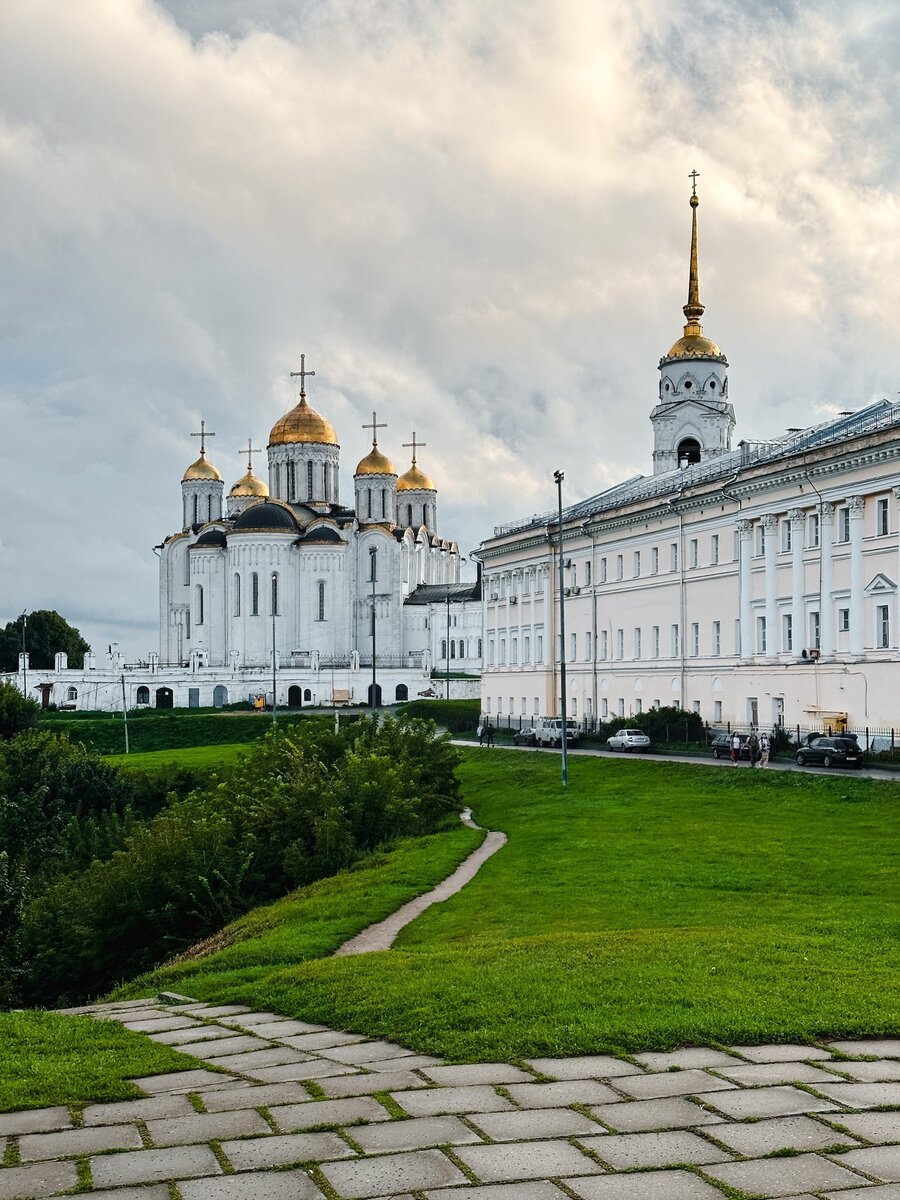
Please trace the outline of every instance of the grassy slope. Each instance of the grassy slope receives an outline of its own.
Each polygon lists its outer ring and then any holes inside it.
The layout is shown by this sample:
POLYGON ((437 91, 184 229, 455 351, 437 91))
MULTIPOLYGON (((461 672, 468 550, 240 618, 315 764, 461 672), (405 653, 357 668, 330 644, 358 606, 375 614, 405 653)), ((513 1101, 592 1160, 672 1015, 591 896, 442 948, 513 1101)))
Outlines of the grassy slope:
POLYGON ((160 750, 107 756, 105 761, 128 770, 157 770, 168 766, 216 769, 232 765, 240 758, 249 752, 250 747, 245 743, 199 746, 176 749, 160 750))
POLYGON ((897 971, 898 817, 893 786, 845 776, 832 779, 627 761, 570 759, 571 787, 561 794, 556 756, 473 752, 461 768, 466 794, 482 824, 510 832, 510 842, 459 896, 433 909, 406 931, 392 953, 317 961, 273 971, 276 955, 268 955, 265 973, 244 972, 235 991, 221 975, 215 992, 313 1020, 397 1038, 410 1046, 462 1059, 671 1046, 680 1042, 809 1038, 820 1034, 883 1033, 900 1031, 896 993, 897 971))
POLYGON ((134 1098, 141 1094, 127 1078, 183 1070, 206 1065, 111 1022, 98 1022, 86 1017, 69 1017, 43 1012, 11 1012, 0 1014, 0 1111, 88 1101, 107 1101, 134 1098))

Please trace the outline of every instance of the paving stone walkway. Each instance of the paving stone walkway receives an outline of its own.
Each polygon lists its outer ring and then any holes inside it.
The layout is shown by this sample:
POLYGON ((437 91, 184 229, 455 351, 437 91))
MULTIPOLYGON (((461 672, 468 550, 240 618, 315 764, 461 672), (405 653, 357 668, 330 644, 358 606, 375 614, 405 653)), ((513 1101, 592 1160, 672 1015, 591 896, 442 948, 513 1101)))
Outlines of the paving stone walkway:
POLYGON ((561 1200, 719 1200, 726 1196, 900 1200, 900 1039, 843 1041, 817 1046, 735 1046, 725 1050, 697 1047, 621 1058, 598 1056, 453 1066, 397 1045, 237 1006, 149 999, 67 1010, 83 1019, 110 1019, 205 1061, 208 1067, 135 1080, 144 1096, 130 1101, 89 1105, 81 1111, 58 1107, 0 1115, 0 1200, 59 1197, 80 1185, 93 1200, 561 1200))

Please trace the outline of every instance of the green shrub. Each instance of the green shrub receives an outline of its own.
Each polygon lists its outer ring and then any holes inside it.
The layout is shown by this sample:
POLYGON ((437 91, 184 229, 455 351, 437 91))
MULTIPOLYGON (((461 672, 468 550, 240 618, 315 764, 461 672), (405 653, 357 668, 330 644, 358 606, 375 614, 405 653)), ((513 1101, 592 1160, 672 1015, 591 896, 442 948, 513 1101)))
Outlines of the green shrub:
POLYGON ((34 726, 40 715, 40 707, 34 700, 23 695, 13 683, 0 680, 0 738, 7 740, 34 726))
POLYGON ((432 721, 451 732, 474 731, 477 726, 481 708, 479 700, 418 699, 401 706, 401 713, 408 716, 432 721))

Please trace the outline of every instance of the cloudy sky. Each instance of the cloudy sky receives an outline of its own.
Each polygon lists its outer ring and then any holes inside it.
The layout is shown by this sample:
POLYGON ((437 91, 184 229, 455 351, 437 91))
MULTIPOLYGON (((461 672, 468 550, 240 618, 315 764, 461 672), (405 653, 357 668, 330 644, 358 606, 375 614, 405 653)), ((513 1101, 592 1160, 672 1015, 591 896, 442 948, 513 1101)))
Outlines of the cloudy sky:
POLYGON ((131 657, 156 646, 156 561, 151 548, 180 526, 180 476, 195 456, 200 417, 216 432, 210 455, 230 485, 244 470, 237 452, 249 437, 262 446, 273 423, 295 400, 289 373, 303 351, 316 372, 309 398, 336 426, 342 445, 344 498, 367 443, 361 424, 375 407, 388 425, 381 444, 402 471, 412 429, 429 444, 419 459, 439 487, 442 531, 470 550, 497 524, 553 506, 553 468, 566 469, 567 500, 580 499, 623 477, 649 471, 657 360, 681 332, 689 240, 688 171, 700 171, 701 282, 706 331, 728 354, 738 437, 765 438, 900 390, 898 184, 900 9, 889 0, 803 3, 732 0, 97 0, 4 0, 0 7, 0 437, 4 502, 0 530, 0 619, 40 606, 59 609, 100 648, 117 638, 131 657))

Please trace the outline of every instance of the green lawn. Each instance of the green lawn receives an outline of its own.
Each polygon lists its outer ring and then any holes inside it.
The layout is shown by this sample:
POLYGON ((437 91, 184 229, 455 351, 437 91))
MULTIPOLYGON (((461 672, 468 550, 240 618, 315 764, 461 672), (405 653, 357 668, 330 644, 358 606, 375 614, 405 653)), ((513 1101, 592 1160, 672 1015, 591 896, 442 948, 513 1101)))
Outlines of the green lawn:
POLYGON ((108 1101, 134 1098, 142 1094, 126 1079, 158 1073, 184 1070, 207 1065, 109 1021, 98 1022, 86 1017, 70 1017, 52 1013, 28 1011, 0 1013, 0 1113, 15 1109, 95 1101, 108 1101))
MULTIPOLYGON (((467 751, 461 771, 466 797, 481 824, 508 832, 510 840, 463 892, 408 927, 391 953, 313 961, 306 940, 299 954, 283 925, 210 961, 194 983, 178 971, 158 977, 189 992, 275 1008, 290 1015, 400 1040, 413 1048, 464 1060, 670 1047, 679 1043, 808 1039, 822 1035, 900 1033, 898 1000, 900 860, 895 786, 847 776, 829 778, 624 760, 570 758, 570 788, 560 790, 556 755, 467 751)), ((322 884, 333 912, 354 900, 339 881, 322 884)), ((326 935, 315 953, 326 953, 332 940, 326 935)))
POLYGON ((211 745, 159 750, 107 756, 104 761, 129 770, 152 770, 168 766, 178 766, 214 769, 230 766, 249 751, 250 747, 245 743, 211 745))

